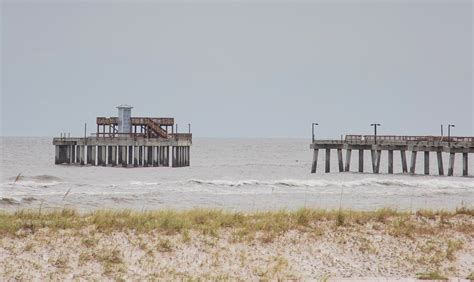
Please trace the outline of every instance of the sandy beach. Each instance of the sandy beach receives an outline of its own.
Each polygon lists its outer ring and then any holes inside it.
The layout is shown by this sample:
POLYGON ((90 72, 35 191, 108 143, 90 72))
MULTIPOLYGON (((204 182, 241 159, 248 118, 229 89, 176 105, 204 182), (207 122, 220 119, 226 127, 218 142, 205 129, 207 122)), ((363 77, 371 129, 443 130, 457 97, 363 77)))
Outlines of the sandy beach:
POLYGON ((414 214, 403 213, 385 209, 371 212, 331 211, 303 209, 293 212, 273 212, 246 214, 207 210, 141 212, 119 211, 98 211, 88 214, 78 214, 70 209, 48 213, 28 212, 6 213, 1 214, 0 279, 40 280, 47 279, 71 280, 80 278, 103 280, 157 279, 178 280, 260 280, 264 279, 329 280, 347 278, 412 279, 421 278, 439 279, 450 278, 472 279, 474 268, 474 218, 472 210, 463 209, 452 212, 419 211, 414 214))

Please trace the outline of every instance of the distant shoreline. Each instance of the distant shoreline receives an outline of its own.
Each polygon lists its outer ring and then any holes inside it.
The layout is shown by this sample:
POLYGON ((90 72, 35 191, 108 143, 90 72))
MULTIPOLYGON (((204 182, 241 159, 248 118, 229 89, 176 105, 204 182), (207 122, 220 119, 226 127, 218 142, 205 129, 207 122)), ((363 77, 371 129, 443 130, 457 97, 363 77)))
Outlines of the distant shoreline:
POLYGON ((414 278, 473 277, 474 245, 474 209, 461 208, 454 211, 420 210, 414 213, 385 209, 370 211, 302 209, 294 211, 278 211, 243 213, 204 209, 143 211, 119 210, 101 210, 83 214, 67 209, 45 212, 21 210, 14 212, 0 212, 0 231, 1 237, 0 260, 5 262, 0 271, 0 277, 6 278, 29 279, 41 278, 58 279, 88 278, 93 279, 110 278, 117 279, 237 279, 322 279, 338 277, 409 277, 414 278))

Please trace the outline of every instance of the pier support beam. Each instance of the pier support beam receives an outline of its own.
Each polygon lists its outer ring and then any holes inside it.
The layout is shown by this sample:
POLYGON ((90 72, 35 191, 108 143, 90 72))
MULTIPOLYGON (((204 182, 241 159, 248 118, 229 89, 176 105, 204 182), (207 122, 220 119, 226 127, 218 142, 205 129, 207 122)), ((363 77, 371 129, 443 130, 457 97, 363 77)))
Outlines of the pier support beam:
POLYGON ((438 171, 440 176, 444 175, 444 170, 442 157, 442 153, 443 152, 439 151, 438 150, 437 155, 438 171))
POLYGON ((343 160, 342 153, 342 149, 337 149, 338 161, 339 168, 339 172, 343 172, 344 171, 343 160))
POLYGON ((313 152, 313 157, 312 164, 311 173, 316 173, 317 166, 318 154, 319 149, 318 151, 318 149, 314 149, 313 152))
POLYGON ((138 167, 139 165, 139 146, 134 146, 134 164, 133 162, 134 167, 138 167))
POLYGON ((358 160, 359 164, 358 165, 358 171, 360 172, 364 172, 364 151, 363 149, 359 149, 359 153, 358 160))
POLYGON ((133 165, 134 161, 133 156, 134 150, 134 146, 127 146, 128 150, 128 165, 133 165))
POLYGON ((411 157, 410 174, 415 174, 416 161, 417 151, 412 151, 411 157))
POLYGON ((402 171, 403 173, 407 173, 408 172, 407 165, 406 154, 405 150, 400 150, 401 158, 402 167, 402 171))
POLYGON ((75 163, 75 147, 77 146, 73 145, 70 145, 69 148, 69 163, 71 164, 75 163))
POLYGON ((381 153, 382 155, 381 150, 377 150, 376 153, 376 173, 378 174, 380 169, 381 153))
POLYGON ((158 165, 158 147, 156 146, 151 147, 152 149, 152 165, 153 167, 157 167, 158 165))
POLYGON ((371 154, 372 168, 373 173, 377 173, 376 171, 377 155, 376 151, 375 150, 371 150, 371 154))
POLYGON ((158 167, 162 166, 162 158, 161 153, 162 149, 161 151, 161 146, 157 146, 156 151, 157 149, 157 165, 158 167))
POLYGON ((99 166, 103 166, 105 164, 104 147, 105 146, 97 146, 97 165, 99 166))
POLYGON ((128 165, 127 154, 128 156, 128 146, 121 146, 122 151, 121 152, 121 156, 122 160, 121 161, 122 167, 127 167, 128 165))
POLYGON ((87 153, 86 158, 86 164, 92 164, 92 158, 91 160, 92 154, 92 146, 88 145, 86 147, 85 145, 87 153))
POLYGON ((388 172, 389 174, 393 174, 393 150, 388 150, 388 172))
POLYGON ((330 172, 330 153, 331 149, 327 148, 326 147, 325 154, 325 172, 328 173, 330 172))
POLYGON ((85 157, 85 147, 84 145, 80 145, 79 147, 78 145, 79 151, 79 161, 80 165, 84 165, 85 157))
POLYGON ((172 167, 176 167, 177 165, 177 147, 172 146, 171 148, 172 154, 172 161, 171 165, 172 167))
POLYGON ((179 145, 176 150, 177 150, 177 167, 181 167, 182 166, 181 161, 181 148, 179 145))
POLYGON ((139 158, 138 166, 144 166, 144 146, 139 146, 139 153, 138 160, 139 158))
POLYGON ((60 147, 61 146, 57 145, 55 147, 55 164, 60 164, 60 147))
POLYGON ((96 166, 96 158, 97 160, 96 156, 97 146, 93 145, 90 145, 87 147, 91 147, 90 152, 90 164, 94 166, 96 166))
POLYGON ((344 171, 349 172, 350 170, 351 155, 352 149, 347 149, 346 152, 346 156, 345 167, 344 171))
POLYGON ((117 164, 117 146, 113 145, 114 146, 109 146, 109 164, 112 166, 116 166, 117 164))
POLYGON ((461 155, 463 155, 463 161, 462 163, 463 167, 463 171, 462 175, 464 176, 468 176, 468 154, 469 153, 465 152, 461 155))
POLYGON ((187 146, 187 166, 190 166, 190 146, 187 146))
POLYGON ((143 146, 143 165, 144 167, 148 167, 149 163, 149 158, 148 149, 149 147, 147 146, 143 146))
POLYGON ((430 156, 429 153, 430 153, 429 151, 425 151, 424 154, 424 173, 425 175, 429 175, 430 173, 430 169, 429 160, 430 156))
POLYGON ((107 146, 101 146, 102 148, 102 166, 106 166, 107 162, 107 158, 106 160, 107 154, 107 146))
POLYGON ((448 176, 453 176, 454 166, 455 158, 455 154, 456 153, 452 152, 451 151, 449 159, 448 176))

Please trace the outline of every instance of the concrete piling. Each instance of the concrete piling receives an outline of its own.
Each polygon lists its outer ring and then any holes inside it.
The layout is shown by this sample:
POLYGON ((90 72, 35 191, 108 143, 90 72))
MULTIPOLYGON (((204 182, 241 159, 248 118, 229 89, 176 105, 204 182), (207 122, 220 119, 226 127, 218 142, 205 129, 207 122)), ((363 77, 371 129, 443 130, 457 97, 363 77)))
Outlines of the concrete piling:
POLYGON ((416 160, 417 155, 417 151, 412 151, 411 157, 410 174, 415 174, 416 160))
POLYGON ((443 165, 442 152, 440 151, 435 152, 437 153, 438 172, 440 176, 444 175, 444 169, 443 165))
POLYGON ((92 164, 92 146, 88 145, 86 147, 86 153, 87 151, 86 158, 86 164, 92 164))
POLYGON ((429 156, 430 158, 429 151, 424 151, 424 173, 425 175, 429 175, 430 173, 429 156))
POLYGON ((377 150, 376 153, 376 172, 378 175, 380 167, 381 155, 381 150, 377 150))
POLYGON ((351 157, 352 149, 347 149, 346 152, 346 158, 345 167, 345 171, 348 172, 350 171, 350 167, 351 157))
POLYGON ((376 156, 376 151, 374 150, 369 151, 371 152, 371 156, 372 170, 373 173, 376 173, 376 161, 377 163, 376 156))
POLYGON ((116 166, 117 164, 117 146, 113 145, 115 146, 110 146, 111 152, 110 150, 111 154, 111 164, 112 166, 116 166))
POLYGON ((97 158, 97 151, 96 146, 89 146, 91 147, 90 152, 91 153, 90 160, 90 164, 94 166, 96 166, 97 158))
POLYGON ((97 146, 97 165, 100 166, 102 165, 103 158, 102 157, 102 146, 97 146))
POLYGON ((330 153, 331 149, 327 148, 326 147, 325 154, 325 172, 328 173, 330 172, 330 153))
POLYGON ((403 173, 407 173, 408 172, 407 165, 406 154, 405 150, 400 150, 401 158, 402 167, 402 171, 403 173))
POLYGON ((313 152, 313 157, 312 164, 311 173, 316 173, 318 157, 318 151, 319 151, 318 149, 314 149, 313 152))
POLYGON ((128 165, 134 165, 134 160, 133 156, 134 150, 134 146, 127 146, 128 150, 128 165))
POLYGON ((338 161, 339 168, 339 172, 343 172, 344 170, 343 162, 342 153, 342 149, 337 149, 338 161))
POLYGON ((388 172, 389 174, 393 174, 393 150, 388 150, 388 172))
POLYGON ((358 171, 362 173, 364 172, 364 151, 363 149, 359 149, 359 153, 358 160, 359 164, 358 165, 358 171))
POLYGON ((121 161, 122 167, 127 167, 128 165, 128 158, 127 160, 128 154, 128 146, 121 146, 122 150, 121 155, 122 153, 122 163, 121 161))
POLYGON ((463 169, 462 175, 464 176, 468 176, 468 153, 464 152, 462 153, 463 159, 462 163, 463 169))
POLYGON ((455 157, 455 153, 453 152, 451 152, 449 158, 448 177, 449 176, 453 176, 454 168, 455 157))

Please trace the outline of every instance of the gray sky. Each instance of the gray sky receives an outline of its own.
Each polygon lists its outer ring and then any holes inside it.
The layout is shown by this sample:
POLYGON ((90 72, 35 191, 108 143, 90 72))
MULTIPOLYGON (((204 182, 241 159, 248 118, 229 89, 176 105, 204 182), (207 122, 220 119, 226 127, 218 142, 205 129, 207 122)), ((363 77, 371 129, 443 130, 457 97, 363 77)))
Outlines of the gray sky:
POLYGON ((81 136, 84 122, 94 129, 95 116, 116 116, 116 105, 126 103, 134 106, 132 116, 173 116, 183 130, 188 122, 192 123, 193 133, 200 137, 311 137, 311 122, 319 122, 318 135, 333 138, 346 133, 372 133, 370 122, 381 122, 380 134, 439 134, 439 124, 455 123, 455 135, 474 135, 472 3, 468 1, 420 2, 409 1, 293 2, 228 3, 194 2, 181 3, 147 2, 25 2, 3 1, 1 15, 1 115, 2 135, 50 136, 65 132, 81 136))

